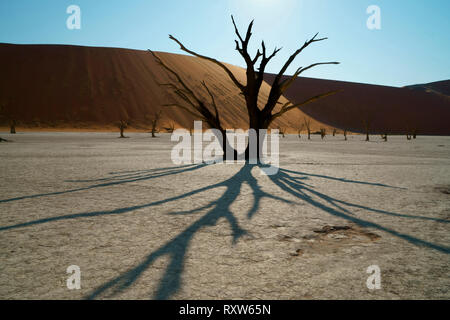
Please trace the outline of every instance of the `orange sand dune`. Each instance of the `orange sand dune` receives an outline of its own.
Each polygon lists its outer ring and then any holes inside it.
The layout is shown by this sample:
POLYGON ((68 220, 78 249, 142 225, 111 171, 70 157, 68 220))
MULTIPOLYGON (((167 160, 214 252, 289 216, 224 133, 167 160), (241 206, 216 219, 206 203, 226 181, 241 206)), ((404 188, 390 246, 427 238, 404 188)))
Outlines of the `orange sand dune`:
MULTIPOLYGON (((132 126, 136 128, 147 129, 155 112, 164 109, 161 124, 166 125, 173 120, 175 127, 192 127, 193 116, 178 108, 161 106, 178 100, 168 88, 159 86, 158 83, 168 83, 169 79, 166 73, 148 52, 136 50, 58 45, 22 45, 0 44, 0 61, 2 73, 0 80, 0 101, 6 101, 17 120, 23 124, 44 127, 80 128, 87 127, 91 128, 106 127, 121 119, 128 118, 132 126)), ((212 63, 189 56, 165 53, 158 53, 163 60, 179 72, 183 79, 205 99, 209 102, 209 97, 200 82, 204 79, 216 97, 224 127, 231 128, 247 128, 247 115, 244 99, 221 68, 212 63)), ((289 115, 274 122, 273 127, 289 128, 294 131, 305 116, 300 110, 294 110, 289 115)), ((229 66, 238 79, 245 82, 245 70, 235 66, 229 66)), ((270 88, 265 82, 261 91, 261 104, 267 99, 270 88)), ((317 129, 321 124, 313 120, 313 127, 317 129)))
MULTIPOLYGON (((338 93, 301 108, 301 110, 310 116, 332 126, 340 128, 346 128, 356 132, 363 132, 363 120, 368 119, 372 121, 371 129, 372 133, 403 133, 407 130, 417 129, 420 134, 450 135, 450 100, 448 95, 450 81, 442 81, 425 85, 420 85, 401 88, 328 80, 305 78, 298 78, 285 94, 285 97, 293 101, 302 101, 310 96, 329 91, 340 90, 338 93)), ((266 81, 271 84, 275 75, 266 74, 266 81)))
MULTIPOLYGON (((162 127, 173 121, 176 127, 191 128, 194 118, 182 109, 162 107, 165 103, 180 102, 167 88, 157 85, 169 81, 169 77, 148 52, 138 50, 58 45, 22 45, 0 44, 0 65, 2 72, 0 79, 0 103, 6 104, 10 114, 19 121, 19 127, 76 129, 111 130, 113 124, 121 119, 127 118, 135 130, 148 130, 153 113, 163 109, 162 127)), ((295 103, 320 93, 338 89, 339 93, 306 106, 299 110, 294 110, 277 120, 272 126, 286 128, 288 132, 296 132, 306 115, 312 117, 312 128, 315 132, 321 127, 331 127, 346 128, 353 131, 361 131, 363 118, 372 117, 372 132, 402 133, 408 129, 418 128, 421 134, 450 134, 450 99, 448 95, 449 81, 443 81, 430 84, 399 88, 317 79, 299 78, 284 96, 295 103)), ((210 99, 200 83, 204 79, 215 95, 219 106, 224 127, 231 128, 246 128, 248 123, 244 100, 221 68, 209 62, 185 55, 159 53, 160 57, 180 73, 183 78, 205 101, 210 99)), ((245 69, 229 65, 240 81, 245 82, 245 69)), ((267 98, 270 88, 266 82, 262 88, 260 98, 261 105, 267 98)), ((274 75, 267 74, 266 81, 270 84, 274 75)), ((0 124, 7 125, 7 120, 2 118, 0 124)))

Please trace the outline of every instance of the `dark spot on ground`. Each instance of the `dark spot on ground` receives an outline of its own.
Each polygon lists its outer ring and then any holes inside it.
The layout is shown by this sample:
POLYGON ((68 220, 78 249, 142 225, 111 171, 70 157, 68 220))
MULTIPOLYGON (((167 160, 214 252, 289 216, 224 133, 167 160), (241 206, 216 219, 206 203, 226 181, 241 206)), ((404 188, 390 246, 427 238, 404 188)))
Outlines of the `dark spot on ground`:
POLYGON ((303 250, 301 249, 297 249, 295 252, 290 254, 292 256, 301 256, 303 254, 303 250))
POLYGON ((312 230, 316 233, 327 234, 337 231, 344 230, 348 230, 352 228, 349 226, 324 226, 322 229, 318 230, 312 230))
POLYGON ((439 186, 434 189, 438 192, 445 194, 450 195, 450 186, 439 186))

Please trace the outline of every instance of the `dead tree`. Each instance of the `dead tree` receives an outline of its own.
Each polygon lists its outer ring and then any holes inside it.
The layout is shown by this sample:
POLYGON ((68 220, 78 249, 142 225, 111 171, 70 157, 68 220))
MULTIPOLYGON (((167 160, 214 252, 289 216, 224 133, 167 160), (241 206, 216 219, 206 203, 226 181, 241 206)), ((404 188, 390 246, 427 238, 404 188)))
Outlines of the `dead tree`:
POLYGON ((18 115, 13 112, 11 107, 6 103, 2 103, 0 106, 0 116, 8 120, 10 129, 10 134, 16 134, 16 126, 17 125, 16 116, 18 115))
POLYGON ((371 126, 372 120, 370 116, 368 116, 361 122, 363 122, 363 126, 366 137, 366 140, 364 141, 370 141, 370 136, 369 138, 371 126))
POLYGON ((159 112, 155 112, 154 115, 153 119, 151 121, 152 126, 151 130, 152 138, 154 138, 157 136, 154 134, 158 132, 158 124, 161 117, 161 115, 162 111, 160 110, 159 112))
POLYGON ((307 130, 308 136, 308 140, 311 140, 311 121, 310 119, 305 117, 304 120, 304 124, 307 130))
POLYGON ((333 130, 333 137, 335 137, 337 132, 337 130, 335 127, 333 130))
POLYGON ((12 134, 16 134, 16 120, 12 119, 11 121, 10 119, 10 133, 12 134))
POLYGON ((298 136, 299 140, 301 137, 301 133, 303 130, 304 126, 302 123, 298 129, 298 136))
MULTIPOLYGON (((0 115, 1 115, 3 111, 3 107, 4 108, 2 104, 0 104, 0 115)), ((0 137, 0 142, 7 142, 7 140, 0 137)))
POLYGON ((280 127, 278 127, 279 133, 284 139, 285 137, 285 129, 280 127))
POLYGON ((321 139, 323 140, 325 138, 326 134, 326 129, 325 128, 321 128, 320 131, 321 139))
POLYGON ((347 130, 345 127, 343 131, 344 139, 346 142, 347 140, 347 130))
MULTIPOLYGON (((256 131, 258 151, 257 153, 258 161, 260 157, 259 142, 260 137, 259 132, 262 129, 268 129, 272 122, 289 111, 310 103, 322 98, 336 93, 338 91, 332 91, 317 95, 300 102, 294 103, 289 102, 282 104, 280 108, 275 110, 280 103, 279 101, 283 94, 302 73, 316 66, 328 64, 338 64, 338 62, 325 62, 315 63, 305 67, 301 67, 296 70, 293 75, 286 78, 283 77, 288 68, 299 54, 310 45, 313 43, 325 40, 326 38, 317 38, 317 34, 305 43, 290 56, 276 76, 274 80, 266 103, 262 109, 258 107, 258 98, 261 87, 264 81, 264 74, 267 65, 270 61, 281 49, 276 48, 269 54, 266 49, 264 41, 262 41, 260 49, 252 57, 248 51, 249 44, 252 34, 253 21, 249 24, 245 36, 241 35, 232 16, 232 21, 237 38, 235 48, 245 61, 246 67, 246 84, 240 82, 225 64, 215 59, 197 53, 189 49, 177 39, 171 35, 168 37, 179 45, 181 50, 199 58, 209 61, 217 65, 224 70, 235 86, 239 89, 240 93, 244 96, 249 120, 249 128, 256 131)), ((193 98, 192 91, 186 90, 181 90, 178 86, 178 95, 182 94, 188 104, 192 106, 192 101, 189 97, 193 98)), ((244 158, 249 159, 249 148, 247 147, 244 158)), ((190 108, 182 106, 183 109, 187 109, 191 112, 190 108)), ((193 108, 198 111, 198 105, 193 108)), ((205 115, 200 112, 203 118, 205 115)))
POLYGON ((407 123, 406 126, 405 133, 407 140, 411 140, 412 138, 412 131, 410 123, 407 123))
POLYGON ((128 122, 125 120, 120 120, 117 125, 120 130, 120 137, 118 138, 126 138, 128 137, 124 136, 124 131, 128 126, 128 122))
MULTIPOLYGON (((150 50, 149 51, 153 56, 158 64, 166 70, 170 76, 172 76, 177 80, 172 83, 160 83, 159 86, 165 86, 173 90, 173 91, 185 104, 174 103, 164 104, 165 107, 177 107, 182 109, 196 118, 206 122, 210 128, 217 129, 222 133, 222 140, 219 140, 224 153, 222 158, 227 159, 226 151, 231 149, 226 147, 229 143, 226 134, 226 130, 222 126, 218 108, 214 96, 207 85, 203 80, 201 83, 202 87, 210 97, 210 102, 208 103, 202 99, 193 91, 176 71, 170 67, 162 60, 161 60, 157 54, 150 50)), ((237 152, 234 150, 233 158, 237 158, 237 152)), ((192 134, 192 128, 190 128, 191 136, 192 134)))

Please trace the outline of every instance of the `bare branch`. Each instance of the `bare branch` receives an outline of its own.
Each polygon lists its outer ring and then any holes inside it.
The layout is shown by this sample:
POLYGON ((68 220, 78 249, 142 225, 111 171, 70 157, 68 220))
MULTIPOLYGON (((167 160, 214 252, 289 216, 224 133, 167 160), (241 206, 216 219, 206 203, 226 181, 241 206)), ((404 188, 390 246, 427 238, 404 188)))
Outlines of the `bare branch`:
POLYGON ((289 59, 286 62, 280 71, 277 76, 277 77, 279 81, 290 65, 300 53, 312 43, 322 41, 327 39, 328 38, 324 38, 316 39, 316 38, 318 34, 317 32, 316 35, 311 39, 305 42, 302 47, 301 47, 291 55, 289 59))
POLYGON ((272 120, 273 120, 281 116, 285 113, 295 108, 308 104, 317 100, 334 94, 340 91, 341 90, 334 90, 336 91, 331 91, 326 93, 320 94, 306 100, 300 103, 289 105, 290 103, 291 102, 284 104, 280 111, 272 115, 272 120))
POLYGON ((185 83, 178 74, 177 72, 176 72, 163 62, 152 50, 148 50, 153 56, 158 63, 159 64, 170 73, 175 76, 177 80, 183 87, 188 94, 197 101, 199 101, 198 97, 194 94, 194 93, 185 83))
POLYGON ((197 53, 186 48, 181 42, 171 35, 169 35, 169 38, 177 43, 180 47, 180 49, 184 51, 202 59, 204 59, 214 63, 219 66, 225 71, 236 86, 242 91, 245 89, 245 86, 239 82, 231 71, 222 63, 217 60, 216 59, 201 55, 197 53))
POLYGON ((215 111, 215 115, 216 119, 219 119, 219 114, 218 109, 216 104, 215 99, 213 95, 206 84, 205 81, 202 81, 202 85, 204 86, 211 98, 211 101, 215 111))
POLYGON ((232 22, 235 29, 235 32, 242 44, 244 41, 241 36, 235 22, 233 15, 231 15, 232 22))
POLYGON ((294 74, 287 79, 285 80, 279 85, 281 94, 282 92, 283 94, 298 77, 301 74, 305 71, 317 66, 321 65, 338 64, 340 63, 338 62, 322 62, 318 63, 315 63, 303 68, 303 67, 298 68, 294 74))

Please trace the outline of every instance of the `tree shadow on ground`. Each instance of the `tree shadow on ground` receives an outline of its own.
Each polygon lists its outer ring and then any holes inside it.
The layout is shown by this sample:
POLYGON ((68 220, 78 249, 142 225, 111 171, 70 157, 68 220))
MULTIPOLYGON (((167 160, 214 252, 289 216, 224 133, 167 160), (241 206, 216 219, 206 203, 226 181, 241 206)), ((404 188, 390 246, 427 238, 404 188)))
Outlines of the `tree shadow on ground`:
MULTIPOLYGON (((229 223, 232 233, 232 240, 234 244, 248 231, 239 225, 238 221, 230 208, 240 194, 241 189, 244 184, 250 186, 253 197, 252 205, 247 213, 247 218, 251 219, 258 211, 262 199, 266 198, 287 203, 294 201, 274 195, 263 190, 256 179, 252 174, 252 169, 258 165, 245 164, 234 176, 221 182, 200 188, 169 198, 140 205, 120 208, 108 211, 87 212, 69 215, 52 217, 4 227, 0 227, 0 231, 19 228, 62 220, 77 219, 87 217, 115 215, 131 212, 139 209, 152 207, 184 199, 191 196, 219 188, 225 188, 225 192, 217 199, 212 200, 205 205, 188 211, 177 211, 169 214, 191 214, 207 209, 206 213, 182 231, 178 235, 147 255, 139 264, 101 286, 89 294, 86 298, 90 299, 101 298, 109 298, 128 290, 158 258, 169 257, 169 262, 159 283, 153 298, 158 299, 170 299, 180 288, 186 255, 192 240, 196 233, 205 228, 216 225, 222 217, 229 223)), ((287 195, 291 195, 296 201, 301 200, 327 213, 364 227, 370 227, 390 234, 407 241, 415 245, 422 246, 448 254, 449 248, 420 239, 354 216, 350 209, 361 209, 371 213, 387 215, 400 218, 430 220, 447 224, 448 220, 420 216, 408 215, 376 209, 337 199, 320 192, 306 182, 311 179, 322 179, 387 188, 395 188, 388 185, 343 179, 288 170, 280 168, 278 173, 267 177, 287 195)), ((90 188, 128 182, 145 180, 201 169, 205 164, 129 172, 113 173, 114 177, 79 182, 107 182, 90 186, 90 188)))
POLYGON ((23 196, 0 200, 0 203, 4 203, 27 199, 46 197, 59 195, 100 188, 140 181, 150 180, 155 178, 168 176, 198 169, 206 165, 204 164, 199 164, 195 165, 191 164, 177 167, 173 167, 157 168, 145 170, 118 172, 110 172, 111 177, 98 179, 80 180, 67 180, 64 182, 74 182, 78 183, 87 182, 94 182, 95 184, 85 187, 53 192, 30 195, 23 196))

